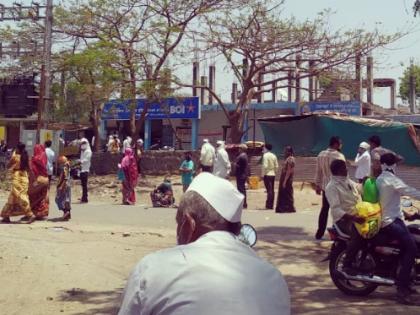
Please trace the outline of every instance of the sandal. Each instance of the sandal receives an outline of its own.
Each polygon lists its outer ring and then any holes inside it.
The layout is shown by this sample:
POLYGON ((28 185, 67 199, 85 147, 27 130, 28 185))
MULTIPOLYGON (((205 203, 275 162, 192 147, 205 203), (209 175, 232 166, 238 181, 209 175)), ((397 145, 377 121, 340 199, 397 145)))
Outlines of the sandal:
POLYGON ((12 223, 11 222, 11 221, 9 217, 4 217, 1 221, 1 223, 6 224, 12 223))

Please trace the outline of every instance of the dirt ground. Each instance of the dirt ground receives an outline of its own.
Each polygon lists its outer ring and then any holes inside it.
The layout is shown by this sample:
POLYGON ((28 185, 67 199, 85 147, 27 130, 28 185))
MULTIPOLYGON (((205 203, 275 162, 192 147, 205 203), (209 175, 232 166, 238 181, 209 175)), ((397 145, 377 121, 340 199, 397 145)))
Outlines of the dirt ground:
MULTIPOLYGON (((0 225, 0 314, 15 315, 23 314, 40 315, 67 314, 75 315, 88 314, 117 314, 122 291, 130 271, 143 256, 157 250, 173 246, 175 242, 175 223, 164 224, 160 221, 158 212, 148 212, 146 216, 157 216, 152 226, 145 222, 142 226, 102 221, 99 214, 96 221, 81 219, 90 213, 79 211, 80 219, 64 223, 44 221, 29 225, 18 224, 0 225)), ((418 314, 415 309, 402 307, 390 301, 390 291, 379 292, 374 300, 369 302, 345 298, 333 287, 327 273, 327 264, 320 261, 328 251, 329 242, 316 243, 307 229, 278 224, 274 226, 258 228, 259 241, 256 247, 257 252, 280 269, 285 276, 292 294, 293 314, 329 314, 339 310, 344 314, 361 314, 361 308, 364 314, 418 314)), ((114 176, 90 179, 90 202, 85 211, 97 211, 101 208, 116 212, 119 208, 114 206, 121 204, 120 186, 114 176)), ((314 194, 310 187, 297 183, 295 187, 296 206, 299 212, 315 218, 319 206, 320 198, 314 194)), ((139 206, 146 209, 151 206, 148 194, 162 178, 148 177, 140 182, 138 190, 139 206)), ((265 194, 263 188, 249 192, 249 209, 260 209, 264 204, 265 194)), ((173 182, 177 201, 182 192, 179 177, 174 177, 173 182)), ((271 212, 248 210, 253 214, 267 220, 271 212)), ((75 183, 73 190, 75 202, 80 195, 80 185, 75 183)), ((51 216, 56 217, 60 214, 51 203, 51 216)), ((0 200, 5 200, 7 192, 1 191, 0 200)), ((286 214, 283 218, 292 218, 293 214, 286 214)), ((173 220, 170 213, 168 220, 173 220)))

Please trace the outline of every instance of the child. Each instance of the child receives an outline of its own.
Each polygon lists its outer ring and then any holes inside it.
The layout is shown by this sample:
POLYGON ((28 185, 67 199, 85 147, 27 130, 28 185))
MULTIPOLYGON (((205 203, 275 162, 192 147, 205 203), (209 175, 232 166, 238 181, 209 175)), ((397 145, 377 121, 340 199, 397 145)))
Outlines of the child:
POLYGON ((173 196, 173 192, 172 188, 171 179, 167 176, 166 176, 163 183, 162 183, 152 192, 150 194, 153 207, 168 207, 173 206, 175 200, 173 196))
POLYGON ((55 201, 59 209, 64 212, 61 220, 66 221, 71 220, 71 184, 70 167, 70 163, 65 156, 60 156, 58 159, 59 166, 63 167, 62 168, 57 185, 57 189, 55 201))

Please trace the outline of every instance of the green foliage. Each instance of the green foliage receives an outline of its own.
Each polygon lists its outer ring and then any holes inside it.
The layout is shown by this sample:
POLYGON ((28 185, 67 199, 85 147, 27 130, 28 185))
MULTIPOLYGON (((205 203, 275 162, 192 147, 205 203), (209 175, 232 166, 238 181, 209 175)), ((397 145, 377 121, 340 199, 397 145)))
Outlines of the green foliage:
MULTIPOLYGON (((403 100, 409 100, 409 94, 410 90, 409 86, 410 80, 410 67, 408 67, 404 72, 402 77, 400 79, 400 86, 399 90, 400 96, 403 100)), ((416 97, 420 97, 420 65, 413 65, 413 73, 415 80, 416 87, 415 91, 416 97)))

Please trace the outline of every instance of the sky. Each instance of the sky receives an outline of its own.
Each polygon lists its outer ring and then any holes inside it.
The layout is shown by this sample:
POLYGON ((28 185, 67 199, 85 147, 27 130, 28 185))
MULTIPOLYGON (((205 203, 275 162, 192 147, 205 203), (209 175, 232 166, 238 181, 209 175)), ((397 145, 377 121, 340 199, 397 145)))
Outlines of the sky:
MULTIPOLYGON (((415 62, 420 64, 420 16, 414 18, 412 8, 415 0, 285 0, 283 16, 294 16, 299 20, 312 19, 316 17, 317 13, 325 9, 330 9, 333 13, 330 19, 330 24, 333 30, 359 28, 370 30, 377 28, 382 32, 387 33, 410 30, 411 33, 384 49, 378 49, 373 54, 375 65, 374 74, 375 78, 393 78, 398 82, 404 70, 409 64, 410 58, 414 58, 415 62)), ((233 77, 219 65, 217 65, 217 92, 223 95, 223 99, 229 99, 233 77)), ((383 88, 377 88, 374 95, 374 102, 385 107, 389 107, 389 89, 383 88)), ((191 67, 180 72, 188 78, 191 74, 191 67)), ((11 5, 14 1, 8 0, 0 0, 3 5, 11 5)), ((19 3, 30 5, 31 0, 23 0, 19 3)), ((210 63, 206 62, 201 65, 202 69, 207 68, 210 63)), ((201 75, 206 75, 209 70, 205 69, 201 75)), ((59 0, 54 0, 58 4, 59 0)))
MULTIPOLYGON (((331 17, 331 25, 333 29, 363 28, 367 30, 373 30, 376 28, 385 33, 394 33, 400 31, 411 30, 411 33, 392 44, 385 49, 379 49, 373 53, 375 63, 374 74, 375 78, 392 78, 397 80, 397 83, 402 75, 404 70, 409 64, 410 58, 414 58, 415 63, 420 63, 420 16, 414 17, 412 9, 415 0, 288 0, 285 4, 284 15, 292 15, 301 20, 314 18, 318 12, 324 9, 331 9, 334 13, 331 17)), ((389 107, 389 89, 385 88, 375 89, 374 102, 385 107, 389 107)))

